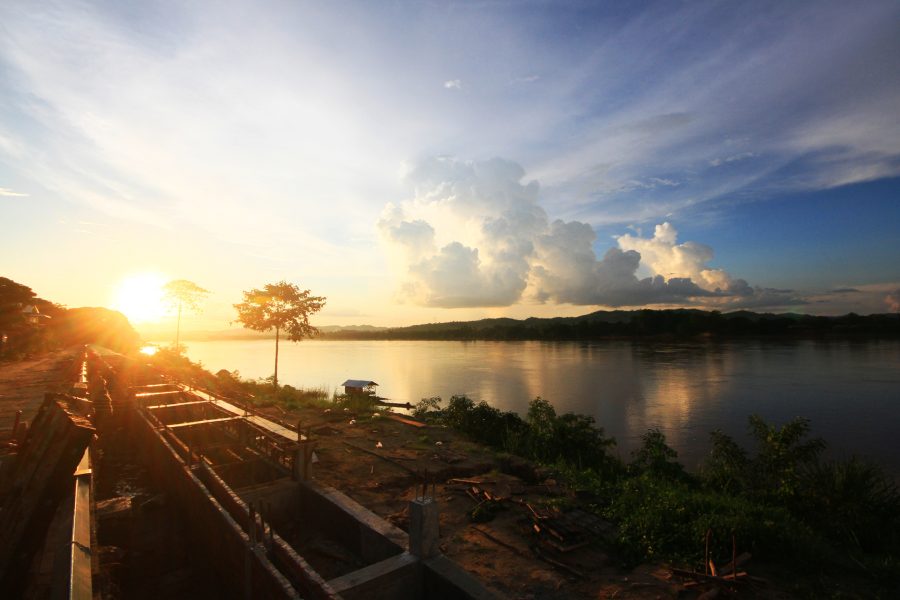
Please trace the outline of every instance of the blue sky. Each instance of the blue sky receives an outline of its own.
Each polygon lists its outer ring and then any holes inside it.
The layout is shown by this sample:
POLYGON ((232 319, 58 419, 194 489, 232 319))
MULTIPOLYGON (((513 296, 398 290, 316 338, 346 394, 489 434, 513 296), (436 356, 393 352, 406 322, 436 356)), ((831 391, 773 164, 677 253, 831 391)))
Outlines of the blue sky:
POLYGON ((1 272, 67 305, 109 305, 121 280, 138 272, 196 281, 214 292, 202 318, 207 327, 226 326, 241 290, 284 278, 330 298, 320 322, 392 324, 498 316, 577 314, 608 307, 677 306, 826 313, 881 312, 894 308, 900 287, 900 208, 900 4, 893 2, 588 2, 348 3, 276 2, 40 3, 10 1, 0 7, 0 261, 1 272))

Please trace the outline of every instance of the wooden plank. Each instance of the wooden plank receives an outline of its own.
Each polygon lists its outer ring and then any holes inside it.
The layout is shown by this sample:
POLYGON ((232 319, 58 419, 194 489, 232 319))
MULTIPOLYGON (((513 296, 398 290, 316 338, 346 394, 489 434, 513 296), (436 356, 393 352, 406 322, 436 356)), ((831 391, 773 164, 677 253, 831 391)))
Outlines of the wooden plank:
POLYGON ((170 397, 175 396, 182 396, 182 391, 178 390, 167 390, 165 391, 139 392, 135 394, 135 398, 145 399, 150 398, 170 397))
POLYGON ((427 426, 427 424, 413 419, 404 417, 391 413, 382 413, 382 416, 391 420, 418 428, 422 428, 427 426))
POLYGON ((235 416, 231 417, 218 418, 196 421, 191 421, 167 425, 167 429, 178 429, 197 426, 228 422, 232 421, 243 420, 243 417, 238 417, 235 416))
POLYGON ((210 404, 210 401, 206 400, 201 400, 197 401, 194 401, 175 403, 155 405, 144 407, 149 410, 172 409, 187 406, 210 404))
POLYGON ((190 390, 184 386, 181 386, 183 391, 188 394, 192 394, 197 398, 196 391, 203 391, 213 404, 235 415, 245 416, 248 421, 268 431, 291 441, 305 440, 305 436, 299 435, 297 431, 274 422, 262 416, 246 410, 243 408, 218 397, 209 391, 196 389, 190 390))

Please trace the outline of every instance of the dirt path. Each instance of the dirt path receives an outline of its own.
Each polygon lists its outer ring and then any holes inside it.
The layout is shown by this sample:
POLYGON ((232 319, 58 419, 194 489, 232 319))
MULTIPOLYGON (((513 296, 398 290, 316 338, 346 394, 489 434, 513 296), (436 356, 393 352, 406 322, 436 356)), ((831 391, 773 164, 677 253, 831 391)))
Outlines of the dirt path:
POLYGON ((34 358, 12 362, 0 362, 0 437, 4 437, 11 432, 17 410, 22 410, 22 419, 30 422, 35 415, 43 399, 45 392, 52 391, 62 391, 74 381, 70 375, 77 357, 79 349, 73 348, 51 352, 34 358))

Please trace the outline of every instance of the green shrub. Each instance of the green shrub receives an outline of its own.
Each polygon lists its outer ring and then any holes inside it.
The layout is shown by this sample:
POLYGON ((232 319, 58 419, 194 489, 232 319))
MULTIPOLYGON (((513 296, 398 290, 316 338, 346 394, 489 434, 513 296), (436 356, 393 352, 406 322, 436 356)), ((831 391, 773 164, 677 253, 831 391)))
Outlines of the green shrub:
POLYGON ((689 478, 683 466, 675 460, 677 456, 677 451, 667 445, 665 435, 657 428, 653 428, 642 434, 642 446, 633 452, 633 460, 629 467, 630 472, 641 474, 646 474, 657 477, 669 479, 683 480, 689 478))
POLYGON ((880 467, 853 457, 845 461, 834 461, 815 465, 804 473, 804 493, 798 501, 798 513, 832 539, 843 544, 849 544, 856 550, 866 552, 897 552, 900 548, 900 495, 895 483, 888 478, 880 467))
POLYGON ((435 397, 423 398, 417 403, 414 406, 411 412, 413 416, 419 419, 423 419, 440 412, 440 406, 443 399, 439 396, 435 397))
POLYGON ((717 559, 731 556, 732 531, 741 551, 758 552, 771 559, 789 554, 799 546, 806 546, 810 533, 785 510, 759 504, 744 498, 702 489, 684 482, 658 477, 649 472, 623 481, 618 494, 605 512, 606 516, 616 522, 619 529, 618 544, 624 557, 636 561, 647 559, 674 559, 689 563, 702 563, 707 529, 712 531, 711 555, 717 559))

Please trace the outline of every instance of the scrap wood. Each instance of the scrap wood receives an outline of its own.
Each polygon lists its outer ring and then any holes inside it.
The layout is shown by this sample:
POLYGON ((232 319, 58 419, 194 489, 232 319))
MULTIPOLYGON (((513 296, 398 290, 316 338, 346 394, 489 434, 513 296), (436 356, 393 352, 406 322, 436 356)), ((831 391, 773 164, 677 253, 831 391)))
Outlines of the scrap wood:
POLYGON ((489 480, 485 480, 481 481, 473 479, 456 478, 452 478, 447 481, 447 483, 452 484, 464 484, 475 485, 494 484, 496 481, 489 480))
POLYGON ((382 413, 382 416, 397 422, 412 426, 418 428, 423 428, 427 426, 427 424, 413 419, 404 417, 391 413, 382 413))
POLYGON ((673 574, 678 575, 684 578, 688 578, 703 582, 713 582, 726 583, 741 582, 749 577, 746 572, 738 572, 736 575, 730 574, 726 576, 715 576, 672 567, 671 570, 673 574))
POLYGON ((549 557, 536 546, 532 546, 531 548, 535 555, 542 560, 550 564, 579 578, 583 579, 586 577, 583 573, 571 566, 549 557))
POLYGON ((396 466, 401 469, 413 475, 418 476, 418 473, 414 470, 399 462, 393 459, 378 453, 358 446, 343 440, 344 444, 354 449, 377 457, 396 466))
POLYGON ((533 519, 537 521, 540 521, 548 517, 538 513, 528 502, 520 499, 510 498, 509 501, 524 507, 529 511, 533 519))
MULTIPOLYGON (((736 566, 741 566, 748 562, 752 556, 749 552, 745 552, 735 557, 737 558, 733 561, 736 566)), ((728 563, 719 570, 722 576, 732 573, 733 567, 732 563, 728 563)))
POLYGON ((755 578, 750 577, 746 572, 740 571, 737 575, 737 579, 731 575, 720 577, 705 576, 702 578, 696 580, 684 582, 683 585, 688 588, 697 586, 708 585, 711 583, 710 579, 714 579, 716 582, 725 583, 732 583, 735 581, 754 580, 755 578))
POLYGON ((586 546, 590 544, 592 540, 587 539, 569 544, 562 544, 549 539, 543 540, 543 541, 555 549, 563 553, 567 553, 586 546))
POLYGON ((528 555, 525 552, 518 548, 499 539, 486 531, 474 526, 469 527, 481 534, 488 539, 499 545, 508 549, 518 555, 524 557, 528 555))

